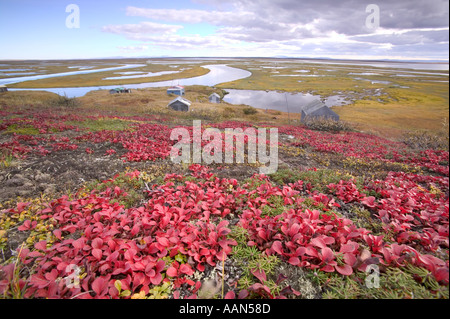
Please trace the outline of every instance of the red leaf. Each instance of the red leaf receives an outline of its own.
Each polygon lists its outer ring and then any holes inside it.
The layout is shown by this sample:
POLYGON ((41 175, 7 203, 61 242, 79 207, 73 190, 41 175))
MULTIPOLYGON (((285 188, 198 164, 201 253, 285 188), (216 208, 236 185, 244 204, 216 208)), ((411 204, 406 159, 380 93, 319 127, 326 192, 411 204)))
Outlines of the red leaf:
POLYGON ((41 275, 32 275, 30 280, 30 284, 40 289, 47 287, 50 284, 48 280, 47 280, 41 275))
POLYGON ((62 236, 62 233, 60 229, 55 229, 53 232, 53 233, 55 236, 56 237, 61 240, 62 239, 61 234, 62 236))
POLYGON ((197 263, 197 269, 198 271, 203 272, 205 270, 205 266, 204 265, 199 263, 198 265, 197 263))
POLYGON ((36 227, 37 223, 37 221, 30 222, 32 221, 28 220, 25 220, 23 224, 19 227, 18 228, 19 231, 24 231, 28 230, 33 229, 36 227))
POLYGON ((82 249, 84 246, 85 239, 84 237, 80 237, 80 238, 72 242, 72 246, 73 245, 75 249, 82 249))
POLYGON ((449 270, 446 268, 440 268, 436 270, 434 274, 437 281, 439 282, 443 282, 443 283, 448 285, 449 281, 449 270))
POLYGON ((101 249, 103 245, 103 240, 99 238, 95 238, 92 242, 91 246, 93 247, 91 248, 101 249))
POLYGON ((92 284, 92 288, 97 295, 102 295, 102 294, 105 290, 107 287, 107 282, 104 278, 100 277, 97 277, 92 284))
POLYGON ((298 257, 290 257, 289 261, 288 262, 293 265, 295 266, 301 263, 300 262, 300 261, 298 257))
POLYGON ((351 266, 355 265, 357 259, 354 255, 350 253, 346 253, 345 255, 344 253, 344 260, 346 264, 351 266))
POLYGON ((358 244, 354 242, 348 242, 347 244, 343 244, 340 249, 340 252, 343 253, 349 253, 353 252, 358 249, 358 244))
POLYGON ((263 240, 267 240, 266 232, 265 231, 261 229, 261 230, 258 231, 258 236, 262 238, 263 240))
POLYGON ((131 236, 135 236, 139 231, 140 230, 140 226, 141 225, 137 224, 136 225, 135 224, 131 230, 131 236))
POLYGON ((238 295, 238 299, 245 299, 249 294, 249 292, 245 289, 244 289, 240 291, 238 295))
POLYGON ((177 269, 172 266, 168 268, 166 272, 167 275, 171 277, 177 277, 178 274, 177 269))
POLYGON ((327 272, 334 272, 334 270, 335 270, 333 266, 327 265, 323 267, 322 266, 321 270, 327 272))
POLYGON ((327 244, 324 239, 320 237, 315 237, 317 238, 313 238, 310 243, 315 246, 324 249, 322 248, 327 248, 327 244))
POLYGON ((299 224, 295 223, 294 223, 289 230, 288 235, 292 237, 299 232, 300 226, 299 224))
POLYGON ((159 285, 161 283, 162 279, 162 275, 159 273, 158 272, 155 276, 150 278, 151 283, 154 285, 159 285))
POLYGON ((365 198, 360 202, 363 204, 371 208, 374 208, 376 205, 375 201, 375 197, 371 196, 365 198))
POLYGON ((255 270, 251 270, 251 273, 256 277, 262 282, 268 281, 267 280, 267 278, 265 273, 264 270, 254 269, 255 270))
POLYGON ((102 258, 102 251, 103 250, 99 249, 96 248, 92 250, 92 255, 99 260, 103 259, 102 258))
POLYGON ((202 284, 200 281, 196 281, 194 285, 195 285, 192 292, 195 293, 201 288, 202 284))
POLYGON ((35 244, 34 247, 39 250, 46 250, 46 246, 47 242, 44 240, 42 241, 41 241, 35 244))
POLYGON ((334 259, 334 255, 332 250, 330 248, 326 247, 321 250, 322 259, 322 261, 327 262, 328 262, 334 259))
POLYGON ((342 265, 344 266, 335 266, 336 270, 341 274, 346 276, 350 276, 353 272, 353 270, 351 266, 347 265, 342 265))
POLYGON ((190 265, 186 264, 182 264, 180 267, 180 272, 185 274, 189 276, 191 276, 194 272, 190 265))
POLYGON ((133 278, 133 287, 137 287, 142 284, 144 283, 145 279, 146 276, 142 272, 138 272, 137 274, 136 272, 133 278))
POLYGON ((155 269, 157 273, 159 273, 164 269, 165 265, 165 261, 161 260, 159 260, 156 264, 156 269, 155 269))
POLYGON ((254 284, 248 288, 251 289, 255 291, 259 291, 261 289, 268 293, 270 297, 271 296, 272 296, 269 288, 266 286, 259 283, 256 283, 254 284))
POLYGON ((236 296, 234 292, 233 291, 229 291, 224 297, 224 299, 235 299, 236 296))
POLYGON ((168 247, 170 244, 169 240, 167 238, 163 237, 158 237, 157 240, 159 244, 165 247, 168 247))
POLYGON ((282 249, 282 243, 279 241, 274 241, 272 245, 272 249, 277 253, 281 255, 284 255, 284 253, 282 249))
POLYGON ((58 276, 58 272, 57 269, 54 269, 50 272, 45 274, 45 278, 49 281, 55 281, 58 276))
POLYGON ((307 247, 305 253, 309 255, 310 256, 316 257, 319 258, 319 254, 318 254, 317 250, 312 247, 307 247))

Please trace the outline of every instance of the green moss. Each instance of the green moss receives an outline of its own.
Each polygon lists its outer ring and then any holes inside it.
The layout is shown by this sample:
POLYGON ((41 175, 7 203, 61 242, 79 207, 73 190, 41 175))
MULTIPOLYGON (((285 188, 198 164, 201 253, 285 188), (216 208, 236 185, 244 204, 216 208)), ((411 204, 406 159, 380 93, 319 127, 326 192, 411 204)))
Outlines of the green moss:
POLYGON ((8 128, 4 131, 7 133, 15 133, 21 135, 37 135, 39 134, 39 130, 32 126, 20 126, 16 124, 15 124, 8 126, 8 128))
POLYGON ((118 119, 99 118, 101 119, 90 119, 83 121, 68 121, 64 124, 70 125, 77 126, 81 128, 85 128, 93 132, 105 130, 115 130, 119 131, 128 129, 130 125, 130 122, 118 119))
POLYGON ((294 183, 301 179, 301 174, 288 168, 280 168, 273 174, 269 175, 271 181, 272 181, 278 185, 285 185, 290 183, 294 183))
POLYGON ((262 208, 261 217, 262 217, 268 216, 273 217, 281 214, 286 210, 290 208, 284 205, 284 200, 282 196, 271 196, 267 199, 268 203, 268 204, 263 206, 262 208))
POLYGON ((323 289, 322 297, 325 299, 440 299, 448 299, 449 295, 448 288, 439 285, 429 271, 423 268, 410 265, 404 267, 396 268, 390 267, 386 271, 379 274, 378 280, 378 284, 375 284, 376 281, 368 277, 369 273, 361 272, 357 272, 349 276, 344 277, 336 273, 312 272, 308 275, 312 281, 320 285, 323 289), (372 283, 372 286, 367 284, 366 280, 372 283))
POLYGON ((115 187, 119 187, 124 193, 121 194, 124 196, 119 196, 110 202, 117 202, 127 208, 135 207, 143 198, 143 191, 144 183, 141 179, 129 177, 125 173, 121 173, 114 178, 110 180, 101 182, 95 181, 85 184, 84 191, 88 192, 95 191, 100 193, 105 191, 109 188, 114 191, 115 187))

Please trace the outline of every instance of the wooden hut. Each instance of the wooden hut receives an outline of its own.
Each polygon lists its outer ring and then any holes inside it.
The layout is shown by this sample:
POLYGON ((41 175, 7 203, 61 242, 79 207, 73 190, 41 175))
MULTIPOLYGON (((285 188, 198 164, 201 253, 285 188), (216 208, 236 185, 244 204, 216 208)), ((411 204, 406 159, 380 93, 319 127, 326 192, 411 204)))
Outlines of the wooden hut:
POLYGON ((333 119, 331 120, 339 121, 339 115, 337 114, 322 102, 319 100, 314 100, 314 101, 310 103, 303 107, 303 109, 301 112, 301 122, 305 123, 304 122, 311 119, 320 118, 333 119))
POLYGON ((167 93, 168 95, 172 94, 182 96, 186 95, 185 94, 185 90, 183 86, 182 86, 176 85, 178 86, 174 86, 167 89, 167 93))
POLYGON ((174 110, 178 111, 182 111, 186 112, 189 111, 189 107, 190 107, 191 103, 190 101, 180 96, 172 100, 168 105, 168 107, 174 110))
POLYGON ((111 95, 112 94, 118 94, 127 93, 131 93, 131 89, 128 89, 123 87, 119 87, 119 88, 112 89, 109 91, 111 95))
POLYGON ((0 93, 3 92, 7 92, 8 90, 6 86, 4 85, 0 85, 0 93))
POLYGON ((220 103, 221 101, 221 96, 216 93, 214 93, 209 96, 209 102, 212 103, 220 103))

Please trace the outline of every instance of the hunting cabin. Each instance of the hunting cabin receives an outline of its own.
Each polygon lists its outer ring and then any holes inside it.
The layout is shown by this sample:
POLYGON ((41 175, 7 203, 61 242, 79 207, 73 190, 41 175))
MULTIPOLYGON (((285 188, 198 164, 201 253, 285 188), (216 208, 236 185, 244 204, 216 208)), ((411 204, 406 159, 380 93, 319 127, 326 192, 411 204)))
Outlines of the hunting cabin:
POLYGON ((219 103, 221 102, 221 98, 220 97, 217 93, 214 93, 210 95, 209 98, 209 102, 212 103, 219 103))
POLYGON ((182 86, 176 85, 178 86, 174 86, 167 89, 167 93, 168 95, 172 94, 182 96, 186 95, 185 94, 185 90, 183 86, 182 86))
POLYGON ((191 103, 190 101, 180 96, 172 100, 168 105, 168 107, 172 109, 177 111, 181 111, 188 112, 190 107, 191 103))
POLYGON ((322 102, 317 99, 303 107, 303 109, 301 112, 301 122, 303 123, 308 120, 313 119, 322 118, 331 119, 337 121, 339 121, 339 115, 337 114, 322 102))
POLYGON ((131 89, 128 89, 123 87, 119 87, 119 88, 112 89, 108 92, 111 94, 116 94, 127 93, 131 93, 131 89))

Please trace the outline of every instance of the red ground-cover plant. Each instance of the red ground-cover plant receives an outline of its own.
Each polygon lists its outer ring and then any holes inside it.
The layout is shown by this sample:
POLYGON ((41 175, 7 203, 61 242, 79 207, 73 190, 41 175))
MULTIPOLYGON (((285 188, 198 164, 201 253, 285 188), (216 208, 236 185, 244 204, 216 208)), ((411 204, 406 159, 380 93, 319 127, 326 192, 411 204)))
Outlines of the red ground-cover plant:
MULTIPOLYGON (((342 154, 346 156, 390 162, 398 162, 419 166, 441 176, 433 176, 390 172, 385 179, 366 181, 362 187, 352 180, 330 184, 326 193, 313 192, 301 181, 279 187, 272 184, 267 176, 255 175, 251 183, 243 184, 234 179, 219 179, 199 164, 190 166, 191 178, 176 174, 166 175, 165 184, 154 185, 146 193, 146 202, 140 206, 127 209, 118 203, 129 195, 120 188, 115 187, 70 199, 64 196, 51 202, 39 214, 40 218, 53 224, 54 243, 39 242, 33 247, 23 249, 20 256, 24 265, 33 265, 34 272, 28 280, 21 278, 20 284, 26 297, 51 298, 121 298, 114 283, 119 279, 123 289, 133 293, 146 292, 164 280, 170 280, 177 289, 184 284, 190 285, 194 295, 199 285, 189 278, 193 271, 204 271, 208 265, 212 267, 230 255, 236 242, 230 237, 230 216, 239 217, 238 226, 244 228, 249 236, 248 245, 255 246, 264 254, 275 255, 293 265, 317 271, 335 272, 343 276, 349 276, 358 271, 364 271, 371 261, 387 267, 397 267, 412 264, 428 269, 440 284, 448 285, 448 214, 448 152, 427 150, 422 152, 411 152, 402 144, 359 133, 350 132, 335 134, 311 131, 300 127, 279 127, 280 133, 295 135, 296 141, 291 146, 310 147, 316 151, 342 154), (373 234, 367 229, 358 227, 348 218, 338 202, 364 207, 381 223, 384 235, 373 234), (274 198, 279 198, 286 208, 275 215, 263 214, 274 198), (79 285, 71 285, 67 280, 73 277, 74 268, 80 270, 79 285), (303 205, 306 198, 316 206, 322 209, 307 209, 303 205), (183 255, 185 262, 172 261, 179 254, 183 255)), ((127 161, 150 161, 167 158, 174 142, 169 139, 171 128, 165 125, 139 122, 122 131, 110 131, 88 132, 71 138, 50 136, 12 134, 10 140, 0 144, 0 149, 8 149, 14 156, 23 158, 31 154, 43 155, 60 150, 74 150, 84 143, 111 143, 120 145, 128 152, 122 156, 127 161)), ((34 120, 3 122, 0 130, 14 124, 32 126, 46 133, 74 129, 60 124, 54 114, 40 115, 34 120)), ((11 265, 0 267, 0 294, 5 291, 11 278, 11 265)), ((249 123, 225 122, 211 125, 218 128, 252 127, 249 123)), ((35 221, 26 221, 18 227, 19 231, 30 231, 36 227, 35 221)), ((26 207, 21 203, 16 209, 6 210, 4 214, 20 214, 26 207)), ((262 283, 253 287, 253 292, 266 295, 267 290, 262 283)), ((128 174, 129 178, 139 178, 140 173, 136 171, 128 174)), ((105 154, 115 156, 111 148, 105 154)), ((82 146, 90 154, 92 150, 82 146)), ((249 295, 243 292, 240 297, 249 295)), ((72 120, 82 119, 66 117, 72 120)))
MULTIPOLYGON (((265 176, 255 175, 253 179, 257 184, 249 183, 243 185, 232 179, 221 179, 214 176, 203 166, 193 165, 190 170, 198 177, 195 182, 175 174, 166 177, 166 184, 155 185, 147 192, 148 200, 143 206, 126 209, 117 202, 128 195, 118 187, 100 193, 94 190, 91 194, 72 200, 65 196, 51 202, 39 214, 40 218, 53 223, 55 240, 51 245, 44 241, 38 242, 31 250, 24 248, 20 256, 25 265, 32 264, 35 271, 24 285, 25 297, 68 298, 120 298, 115 283, 119 279, 123 288, 133 293, 144 292, 166 280, 171 280, 177 290, 185 282, 196 290, 198 285, 188 277, 195 270, 203 272, 206 265, 214 266, 232 253, 235 240, 230 238, 228 215, 238 213, 239 221, 238 226, 246 229, 249 237, 248 245, 256 246, 263 254, 278 256, 292 265, 327 272, 336 272, 347 277, 358 271, 363 271, 371 261, 390 267, 398 267, 409 263, 427 268, 441 284, 448 285, 448 262, 432 255, 435 245, 448 249, 448 242, 442 237, 448 230, 448 205, 440 208, 440 198, 427 197, 439 214, 433 214, 437 219, 424 218, 420 210, 416 221, 426 219, 425 223, 417 223, 414 227, 423 227, 423 231, 416 231, 416 239, 404 242, 401 231, 396 237, 398 242, 387 241, 384 236, 376 236, 366 229, 357 227, 351 220, 337 215, 332 209, 335 203, 325 194, 311 194, 310 199, 329 206, 327 211, 304 209, 301 205, 304 200, 299 191, 287 186, 281 188, 273 185, 265 176), (280 197, 290 208, 275 216, 262 215, 262 210, 274 196, 280 197), (67 278, 72 278, 74 268, 80 270, 79 285, 67 285, 67 278), (173 258, 179 254, 184 255, 186 262, 173 261, 167 265, 164 258, 173 258), (431 228, 440 235, 428 244, 431 228)), ((367 203, 368 208, 375 209, 392 196, 394 186, 399 193, 399 182, 403 181, 403 191, 411 191, 412 181, 424 181, 423 177, 416 175, 404 175, 392 173, 385 181, 378 181, 370 187, 387 198, 370 199, 360 195, 343 198, 353 202, 367 203)), ((414 222, 401 216, 402 209, 389 216, 388 228, 396 217, 399 223, 414 222)), ((329 187, 332 192, 340 188, 354 194, 355 188, 340 182, 338 188, 329 187)), ((0 288, 5 290, 8 282, 8 267, 0 283, 0 288)), ((26 220, 19 230, 28 231, 36 225, 26 220)), ((15 214, 26 208, 24 204, 3 213, 15 214)), ((264 293, 264 286, 254 286, 253 292, 264 293)), ((140 172, 129 172, 129 178, 139 178, 140 172)), ((433 178, 432 182, 445 184, 446 180, 433 178)), ((397 205, 406 204, 400 200, 397 205)), ((303 186, 297 183, 299 189, 303 186)))
MULTIPOLYGON (((180 253, 187 256, 188 264, 170 265, 168 276, 175 276, 174 269, 184 275, 191 274, 193 266, 203 272, 206 263, 212 266, 231 253, 231 247, 237 243, 227 237, 230 231, 227 220, 223 220, 215 224, 210 216, 222 216, 220 200, 210 199, 207 191, 195 198, 191 197, 191 184, 187 182, 184 188, 173 188, 173 182, 162 186, 166 193, 166 197, 152 196, 144 207, 125 209, 114 200, 128 195, 117 187, 98 194, 94 192, 88 196, 75 200, 69 200, 66 196, 50 203, 48 207, 40 212, 41 219, 50 219, 55 225, 54 234, 57 240, 50 247, 43 241, 36 244, 33 251, 23 250, 21 257, 24 264, 33 263, 37 270, 30 279, 25 297, 70 298, 76 296, 84 298, 118 297, 114 284, 115 280, 120 279, 123 286, 132 292, 147 291, 151 285, 158 285, 162 280, 166 264, 161 258, 168 256, 173 257, 180 253), (61 278, 71 277, 67 270, 75 266, 82 270, 85 275, 78 286, 70 290, 61 278)), ((205 182, 205 189, 213 186, 225 188, 228 182, 205 182)), ((21 229, 27 230, 33 225, 26 221, 21 229)))
POLYGON ((442 150, 428 150, 417 152, 408 149, 406 144, 385 139, 372 135, 353 132, 334 133, 314 131, 306 129, 302 127, 290 126, 282 126, 278 128, 281 134, 288 134, 294 136, 296 140, 290 144, 294 146, 303 147, 308 146, 319 152, 343 154, 347 157, 363 158, 370 160, 376 160, 388 162, 394 162, 407 164, 424 168, 428 170, 445 176, 449 176, 449 152, 442 150))

